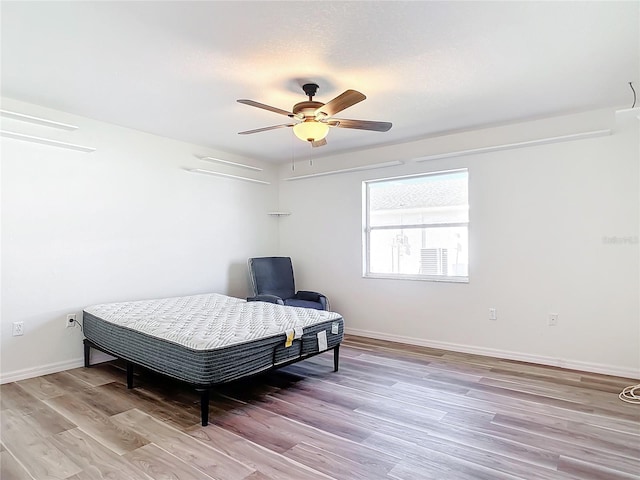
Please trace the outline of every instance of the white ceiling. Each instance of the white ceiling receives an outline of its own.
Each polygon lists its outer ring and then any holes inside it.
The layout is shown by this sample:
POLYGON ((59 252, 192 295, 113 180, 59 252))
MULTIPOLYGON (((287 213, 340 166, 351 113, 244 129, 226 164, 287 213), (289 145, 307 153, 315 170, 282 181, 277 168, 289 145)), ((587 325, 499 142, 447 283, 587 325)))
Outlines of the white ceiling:
POLYGON ((228 153, 280 163, 308 157, 310 146, 295 138, 290 128, 240 136, 239 131, 286 123, 287 117, 235 102, 244 97, 287 110, 306 98, 299 85, 310 80, 321 85, 316 100, 326 102, 349 88, 363 92, 369 98, 335 116, 345 118, 393 122, 393 128, 387 133, 332 128, 326 146, 312 150, 315 158, 343 151, 395 143, 450 131, 604 107, 630 106, 633 98, 628 82, 633 81, 640 95, 640 2, 379 2, 270 2, 153 2, 1 2, 1 88, 4 96, 218 149, 228 153))

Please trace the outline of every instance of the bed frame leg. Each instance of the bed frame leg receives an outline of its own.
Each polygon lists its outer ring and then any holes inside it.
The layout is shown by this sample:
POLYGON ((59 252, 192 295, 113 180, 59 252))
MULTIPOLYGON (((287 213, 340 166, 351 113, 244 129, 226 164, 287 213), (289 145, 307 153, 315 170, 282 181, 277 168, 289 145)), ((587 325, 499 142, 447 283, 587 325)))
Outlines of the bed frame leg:
POLYGON ((90 351, 91 347, 87 339, 84 339, 83 344, 84 342, 84 367, 88 369, 91 365, 90 364, 90 351))
POLYGON ((132 389, 133 387, 133 382, 134 364, 128 361, 126 363, 127 390, 128 389, 132 389))
POLYGON ((339 363, 339 349, 340 345, 339 344, 334 347, 334 372, 336 372, 338 371, 339 363))
POLYGON ((209 400, 210 390, 207 388, 197 388, 196 391, 200 393, 201 397, 201 422, 202 426, 208 426, 209 408, 209 400))

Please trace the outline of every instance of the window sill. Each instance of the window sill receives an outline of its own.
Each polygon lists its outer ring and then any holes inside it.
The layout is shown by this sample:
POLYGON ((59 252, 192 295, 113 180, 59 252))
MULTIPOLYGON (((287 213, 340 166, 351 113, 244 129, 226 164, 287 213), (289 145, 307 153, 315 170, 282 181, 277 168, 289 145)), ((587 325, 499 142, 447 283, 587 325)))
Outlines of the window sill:
POLYGON ((434 276, 424 275, 405 275, 383 274, 374 274, 370 273, 363 275, 363 278, 370 279, 378 279, 401 280, 421 281, 453 283, 469 283, 469 277, 434 276))

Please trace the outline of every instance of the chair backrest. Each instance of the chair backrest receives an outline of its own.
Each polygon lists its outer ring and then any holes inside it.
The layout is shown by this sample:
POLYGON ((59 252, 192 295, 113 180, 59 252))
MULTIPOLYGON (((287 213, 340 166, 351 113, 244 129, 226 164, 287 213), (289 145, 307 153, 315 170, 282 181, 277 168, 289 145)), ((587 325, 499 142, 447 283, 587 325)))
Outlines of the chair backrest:
POLYGON ((274 295, 284 299, 295 297, 295 284, 292 263, 290 257, 258 257, 248 259, 249 271, 255 295, 265 294, 274 295))

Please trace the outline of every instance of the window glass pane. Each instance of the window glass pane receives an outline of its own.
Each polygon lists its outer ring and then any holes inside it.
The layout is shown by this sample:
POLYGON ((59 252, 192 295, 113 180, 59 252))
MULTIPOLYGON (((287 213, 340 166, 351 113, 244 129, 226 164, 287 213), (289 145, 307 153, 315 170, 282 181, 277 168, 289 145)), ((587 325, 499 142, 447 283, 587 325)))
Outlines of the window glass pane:
POLYGON ((468 281, 468 227, 469 217, 468 194, 468 170, 452 171, 366 182, 366 210, 364 237, 366 248, 365 275, 395 276, 414 279, 439 277, 456 281, 468 281))
POLYGON ((468 171, 458 171, 449 173, 404 178, 368 183, 369 207, 369 225, 373 227, 380 226, 430 224, 468 223, 468 171))
POLYGON ((425 275, 432 275, 453 277, 460 276, 464 277, 468 276, 468 227, 442 227, 398 229, 373 229, 370 233, 369 251, 370 259, 370 274, 425 275))

